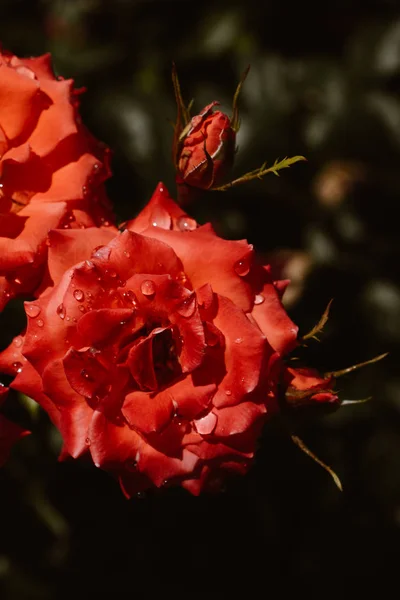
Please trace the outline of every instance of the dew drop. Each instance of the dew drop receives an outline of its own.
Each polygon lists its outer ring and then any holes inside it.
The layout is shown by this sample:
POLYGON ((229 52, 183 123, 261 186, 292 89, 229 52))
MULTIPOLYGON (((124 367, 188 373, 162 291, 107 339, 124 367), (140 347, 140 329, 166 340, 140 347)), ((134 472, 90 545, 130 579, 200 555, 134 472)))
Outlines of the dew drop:
POLYGON ((38 327, 42 327, 44 326, 44 322, 43 319, 38 319, 36 322, 36 323, 38 327))
POLYGON ((249 258, 246 257, 239 260, 235 263, 234 268, 235 272, 241 277, 244 277, 249 273, 250 269, 250 262, 249 258))
POLYGON ((113 279, 115 279, 117 276, 117 272, 115 270, 111 269, 106 269, 105 271, 105 275, 113 279))
POLYGON ((259 305, 263 303, 265 300, 264 296, 261 294, 257 294, 254 299, 254 303, 255 305, 259 305))
POLYGON ((123 252, 123 253, 125 257, 129 259, 131 255, 130 256, 130 252, 126 251, 123 252))
POLYGON ((74 298, 79 302, 82 302, 84 299, 84 292, 81 290, 79 289, 75 289, 73 293, 74 298))
POLYGON ((86 437, 85 442, 86 445, 89 446, 91 445, 91 441, 89 437, 86 437))
POLYGON ((63 320, 65 319, 66 313, 64 305, 62 303, 57 307, 56 312, 56 314, 63 320))
POLYGON ((124 299, 131 304, 136 307, 138 303, 137 300, 137 298, 135 294, 132 290, 129 289, 122 293, 124 299))
POLYGON ((143 295, 148 296, 152 296, 156 293, 156 288, 155 283, 151 280, 144 280, 141 284, 140 288, 143 295))
POLYGON ((18 348, 22 346, 23 340, 24 339, 20 336, 17 336, 13 341, 14 345, 18 348))
POLYGON ((29 317, 34 318, 35 318, 40 314, 41 310, 40 306, 39 306, 35 304, 26 304, 25 307, 26 312, 29 317))
POLYGON ((225 389, 225 393, 227 396, 231 396, 232 395, 232 391, 228 389, 226 391, 225 389))
POLYGON ((15 370, 17 373, 21 373, 23 366, 21 362, 14 362, 12 365, 12 366, 15 370))
POLYGON ((192 231, 196 229, 197 225, 196 221, 192 218, 186 215, 183 215, 177 219, 177 224, 178 228, 182 231, 192 231))
POLYGON ((194 293, 193 293, 185 299, 180 305, 177 309, 177 313, 181 315, 183 317, 187 318, 191 317, 194 313, 196 308, 197 303, 196 301, 196 297, 194 293))
POLYGON ((155 207, 151 214, 150 221, 153 227, 157 227, 169 230, 171 227, 171 216, 163 209, 159 207, 155 207))
POLYGON ((235 343, 237 344, 241 344, 243 342, 243 338, 239 337, 235 339, 235 343))
POLYGON ((80 312, 84 313, 86 310, 84 306, 83 305, 79 305, 78 308, 80 311, 80 312))
POLYGON ((85 184, 82 188, 82 193, 84 197, 88 194, 88 188, 85 184))
POLYGON ((175 281, 176 281, 184 285, 186 284, 187 280, 186 274, 182 271, 181 271, 174 277, 175 281))
POLYGON ((80 376, 87 380, 91 380, 92 379, 89 373, 84 369, 82 369, 80 374, 82 375, 80 376))
POLYGON ((102 245, 95 247, 93 251, 91 256, 92 258, 103 259, 108 259, 110 255, 111 251, 111 249, 103 245, 102 245))

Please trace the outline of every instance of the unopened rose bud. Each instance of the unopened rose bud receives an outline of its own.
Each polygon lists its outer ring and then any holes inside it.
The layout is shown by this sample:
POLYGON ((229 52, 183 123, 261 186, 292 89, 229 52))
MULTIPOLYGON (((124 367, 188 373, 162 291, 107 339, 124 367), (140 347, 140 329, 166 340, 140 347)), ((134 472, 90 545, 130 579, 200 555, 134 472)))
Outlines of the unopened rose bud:
POLYGON ((214 101, 203 109, 199 114, 192 118, 179 137, 182 144, 178 162, 177 179, 178 184, 184 183, 193 187, 203 189, 209 189, 222 183, 226 178, 232 166, 234 157, 236 133, 232 127, 230 118, 220 111, 213 111, 218 102, 214 101))

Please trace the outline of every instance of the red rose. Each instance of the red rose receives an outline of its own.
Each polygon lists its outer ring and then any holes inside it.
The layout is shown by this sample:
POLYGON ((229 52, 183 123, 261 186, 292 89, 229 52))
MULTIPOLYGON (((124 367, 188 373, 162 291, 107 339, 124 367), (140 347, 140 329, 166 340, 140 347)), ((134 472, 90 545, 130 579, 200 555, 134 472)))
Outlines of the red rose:
POLYGON ((55 228, 75 228, 105 225, 112 219, 102 182, 109 176, 107 150, 98 143, 81 124, 78 112, 78 96, 81 91, 73 89, 73 81, 54 77, 49 55, 28 59, 20 59, 4 51, 0 56, 0 311, 10 298, 21 293, 32 293, 41 281, 42 267, 46 259, 46 239, 48 231, 55 228))
MULTIPOLYGON (((29 432, 22 429, 22 428, 6 419, 5 417, 0 414, 0 467, 3 465, 7 458, 10 450, 14 443, 23 437, 29 434, 29 432)), ((0 384, 0 406, 6 398, 9 389, 0 384)))
POLYGON ((214 101, 203 109, 201 113, 192 118, 180 137, 183 141, 178 159, 178 165, 177 182, 186 184, 193 187, 203 189, 209 189, 222 183, 231 169, 234 158, 236 133, 232 127, 229 117, 220 111, 213 112, 213 107, 219 103, 214 101))
POLYGON ((48 267, 55 287, 36 301, 24 304, 29 322, 24 337, 18 337, 0 356, 0 369, 16 374, 12 387, 39 401, 60 430, 65 444, 63 455, 79 456, 90 453, 95 464, 114 473, 128 496, 155 485, 179 483, 196 495, 203 489, 218 486, 222 476, 228 472, 245 472, 253 456, 260 429, 266 418, 278 411, 277 386, 282 368, 281 356, 296 345, 297 328, 288 317, 280 301, 279 292, 266 269, 256 263, 252 246, 245 241, 227 241, 217 236, 210 225, 200 227, 174 203, 160 183, 150 202, 136 219, 128 223, 125 231, 115 236, 110 231, 93 228, 85 230, 58 230, 50 233, 48 267))

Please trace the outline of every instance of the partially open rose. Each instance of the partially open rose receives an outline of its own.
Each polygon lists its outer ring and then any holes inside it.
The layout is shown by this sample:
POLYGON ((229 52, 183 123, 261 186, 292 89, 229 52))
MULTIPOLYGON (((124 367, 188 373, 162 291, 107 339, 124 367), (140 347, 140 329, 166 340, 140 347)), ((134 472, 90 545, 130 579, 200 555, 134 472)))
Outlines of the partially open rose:
POLYGON ((192 118, 181 135, 182 143, 179 156, 177 176, 177 182, 186 184, 195 188, 209 189, 222 183, 230 171, 234 159, 236 134, 227 115, 219 111, 212 112, 218 102, 214 101, 203 109, 199 114, 192 118))
MULTIPOLYGON (((11 422, 2 415, 0 413, 0 468, 4 464, 9 454, 11 447, 21 438, 29 434, 29 432, 23 429, 18 425, 11 422)), ((4 401, 8 393, 8 389, 0 383, 0 406, 4 401)))
POLYGON ((82 125, 78 113, 78 96, 81 91, 73 89, 73 81, 54 77, 49 55, 27 59, 20 59, 7 52, 0 53, 0 311, 11 297, 23 293, 32 293, 40 283, 43 265, 46 259, 46 239, 48 231, 55 228, 74 228, 106 225, 112 218, 105 192, 103 182, 109 174, 107 149, 101 146, 82 125))
POLYGON ((16 338, 0 356, 0 369, 16 376, 12 386, 39 402, 60 430, 65 443, 63 455, 77 457, 90 452, 95 464, 114 473, 128 496, 155 485, 179 483, 193 493, 217 486, 226 472, 245 472, 253 456, 257 438, 265 419, 278 411, 277 386, 282 373, 282 356, 296 345, 297 328, 287 315, 279 299, 284 286, 272 282, 268 270, 256 262, 252 246, 245 241, 227 241, 217 236, 210 225, 200 227, 174 203, 160 183, 150 202, 136 219, 128 223, 125 231, 116 235, 111 231, 93 228, 85 230, 58 230, 50 233, 48 268, 55 287, 36 301, 24 304, 28 321, 26 333, 16 338))

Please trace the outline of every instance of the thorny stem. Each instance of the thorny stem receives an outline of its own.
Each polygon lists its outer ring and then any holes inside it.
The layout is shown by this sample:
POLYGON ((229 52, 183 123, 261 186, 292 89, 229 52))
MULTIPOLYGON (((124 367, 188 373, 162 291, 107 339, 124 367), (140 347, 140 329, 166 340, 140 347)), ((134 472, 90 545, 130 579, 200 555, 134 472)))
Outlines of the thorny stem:
POLYGON ((287 168, 293 164, 300 161, 307 161, 305 157, 299 155, 289 158, 286 157, 280 161, 276 160, 272 167, 266 168, 266 162, 259 168, 249 172, 242 176, 224 185, 212 188, 215 191, 225 191, 237 185, 257 179, 262 179, 267 173, 273 173, 277 176, 279 176, 278 171, 282 169, 287 168))
POLYGON ((324 378, 334 377, 332 378, 337 378, 359 369, 363 367, 377 362, 385 358, 390 353, 384 353, 369 360, 348 367, 341 370, 329 372, 324 374, 324 378))
POLYGON ((238 108, 238 100, 241 90, 241 89, 248 74, 250 69, 250 65, 248 65, 241 77, 235 92, 233 99, 233 112, 231 122, 231 126, 236 133, 239 129, 240 125, 239 113, 238 108))
POLYGON ((312 452, 298 436, 290 435, 292 440, 305 454, 311 458, 324 469, 330 474, 336 485, 340 491, 343 491, 343 487, 339 478, 332 468, 327 465, 312 452))
POLYGON ((331 299, 328 304, 318 323, 305 335, 301 338, 300 343, 302 343, 306 340, 312 338, 318 341, 316 335, 322 331, 324 327, 328 320, 329 316, 330 309, 333 299, 331 299))

